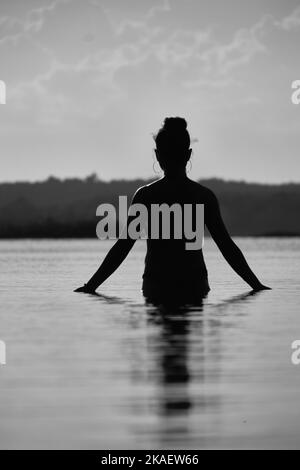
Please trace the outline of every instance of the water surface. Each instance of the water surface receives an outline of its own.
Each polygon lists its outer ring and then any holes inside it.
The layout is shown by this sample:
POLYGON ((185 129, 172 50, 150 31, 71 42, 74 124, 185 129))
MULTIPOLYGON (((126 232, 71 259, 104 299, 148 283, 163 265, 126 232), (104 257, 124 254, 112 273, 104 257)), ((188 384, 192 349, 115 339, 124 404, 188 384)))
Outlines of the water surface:
POLYGON ((300 448, 300 408, 299 404, 300 368, 291 364, 291 342, 300 338, 300 239, 237 239, 254 270, 259 273, 262 281, 272 286, 273 290, 250 295, 247 287, 226 264, 210 240, 206 240, 204 249, 212 290, 200 308, 165 311, 146 305, 140 292, 145 243, 138 242, 122 266, 99 290, 100 297, 73 293, 72 289, 82 284, 97 267, 111 243, 90 240, 36 241, 0 241, 1 273, 0 338, 7 344, 7 366, 0 366, 0 448, 146 449, 209 448, 300 448))

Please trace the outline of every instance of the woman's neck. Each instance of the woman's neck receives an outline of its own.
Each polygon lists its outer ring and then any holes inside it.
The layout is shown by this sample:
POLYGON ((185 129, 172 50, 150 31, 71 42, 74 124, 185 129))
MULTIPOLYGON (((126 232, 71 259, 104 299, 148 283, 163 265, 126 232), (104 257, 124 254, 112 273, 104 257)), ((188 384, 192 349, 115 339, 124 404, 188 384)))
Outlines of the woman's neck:
POLYGON ((185 168, 181 168, 179 169, 165 170, 164 172, 164 176, 169 179, 178 179, 185 178, 187 177, 185 168))

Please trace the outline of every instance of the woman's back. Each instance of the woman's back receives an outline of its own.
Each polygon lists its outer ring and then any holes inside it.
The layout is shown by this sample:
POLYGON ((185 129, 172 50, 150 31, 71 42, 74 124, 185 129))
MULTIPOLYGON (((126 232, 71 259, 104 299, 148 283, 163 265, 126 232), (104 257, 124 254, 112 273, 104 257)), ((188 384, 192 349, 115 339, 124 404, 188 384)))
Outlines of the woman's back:
POLYGON ((193 220, 188 221, 191 229, 196 230, 196 205, 207 204, 209 200, 209 190, 183 175, 167 176, 146 186, 141 188, 140 201, 148 208, 148 214, 151 214, 151 208, 164 205, 166 209, 166 217, 171 213, 170 209, 175 204, 181 206, 182 222, 181 229, 182 239, 174 239, 174 222, 175 216, 170 218, 170 238, 166 239, 162 238, 162 228, 160 224, 160 239, 154 239, 150 236, 153 223, 153 217, 148 219, 148 230, 147 249, 143 279, 143 290, 149 291, 150 285, 152 290, 168 292, 171 290, 174 294, 174 288, 183 291, 198 290, 202 287, 208 288, 207 271, 203 257, 202 248, 194 249, 187 249, 186 243, 192 241, 185 237, 184 222, 184 206, 189 205, 193 210, 193 220))

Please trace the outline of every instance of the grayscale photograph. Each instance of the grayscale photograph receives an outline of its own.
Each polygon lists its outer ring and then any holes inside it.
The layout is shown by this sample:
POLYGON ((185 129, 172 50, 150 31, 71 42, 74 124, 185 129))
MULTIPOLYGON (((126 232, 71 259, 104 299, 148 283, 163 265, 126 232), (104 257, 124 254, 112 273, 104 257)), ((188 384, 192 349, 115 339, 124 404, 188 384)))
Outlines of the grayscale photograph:
POLYGON ((203 450, 300 450, 300 54, 300 0, 0 0, 0 420, 0 450, 86 451, 74 463, 135 468, 142 465, 200 465, 203 450))

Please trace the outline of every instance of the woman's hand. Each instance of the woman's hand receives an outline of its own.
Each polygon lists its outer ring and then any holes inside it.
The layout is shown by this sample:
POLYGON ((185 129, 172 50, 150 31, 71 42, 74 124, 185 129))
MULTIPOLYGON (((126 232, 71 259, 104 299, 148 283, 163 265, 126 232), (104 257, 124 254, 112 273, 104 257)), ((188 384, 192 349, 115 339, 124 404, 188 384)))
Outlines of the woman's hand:
POLYGON ((95 289, 94 289, 90 287, 86 284, 84 284, 84 285, 74 290, 74 292, 83 293, 95 293, 95 289))
POLYGON ((264 285, 260 283, 258 285, 253 287, 254 292, 255 291, 268 290, 272 290, 272 288, 264 285))

